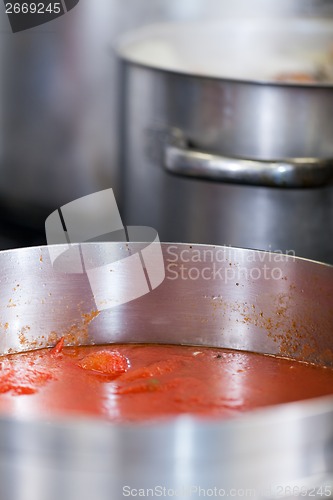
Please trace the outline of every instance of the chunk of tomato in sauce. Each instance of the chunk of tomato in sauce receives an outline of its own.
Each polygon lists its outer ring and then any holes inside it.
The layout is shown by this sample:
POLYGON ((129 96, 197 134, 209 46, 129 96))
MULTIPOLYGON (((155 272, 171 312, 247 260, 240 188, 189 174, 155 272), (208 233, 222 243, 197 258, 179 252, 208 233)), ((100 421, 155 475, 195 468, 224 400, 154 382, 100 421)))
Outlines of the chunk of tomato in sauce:
POLYGON ((62 337, 57 343, 50 351, 52 356, 56 356, 62 353, 64 345, 64 337, 62 337))
POLYGON ((110 351, 110 350, 103 349, 93 352, 92 352, 85 356, 78 364, 82 369, 93 371, 111 376, 118 376, 127 371, 129 367, 129 362, 126 357, 115 350, 110 351))

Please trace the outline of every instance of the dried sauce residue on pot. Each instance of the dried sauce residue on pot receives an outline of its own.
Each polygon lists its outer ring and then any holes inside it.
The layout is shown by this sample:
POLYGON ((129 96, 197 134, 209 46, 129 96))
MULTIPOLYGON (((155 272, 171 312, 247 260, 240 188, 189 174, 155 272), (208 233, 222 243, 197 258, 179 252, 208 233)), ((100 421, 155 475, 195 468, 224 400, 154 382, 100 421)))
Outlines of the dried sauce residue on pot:
POLYGON ((323 332, 319 335, 313 312, 310 308, 303 307, 299 308, 297 302, 300 298, 294 293, 298 290, 295 285, 290 285, 288 292, 271 295, 271 300, 266 296, 264 300, 259 296, 258 304, 239 300, 233 302, 225 300, 221 295, 210 297, 213 314, 211 319, 215 322, 221 322, 222 331, 230 332, 232 328, 236 333, 238 324, 248 325, 249 334, 255 335, 256 341, 270 338, 277 349, 271 343, 269 352, 274 352, 283 357, 292 357, 296 359, 333 366, 333 353, 331 349, 321 347, 323 332))
MULTIPOLYGON (((31 328, 28 324, 22 327, 18 334, 20 344, 24 350, 30 350, 52 345, 56 344, 59 339, 63 337, 65 345, 80 345, 89 343, 89 336, 88 327, 92 320, 99 315, 99 311, 93 310, 88 313, 82 313, 82 318, 81 322, 72 325, 66 330, 62 332, 51 331, 48 335, 44 335, 39 338, 33 340, 29 338, 31 334, 31 328)), ((8 329, 8 323, 6 323, 5 328, 8 329)))
POLYGON ((99 315, 99 311, 93 310, 88 313, 82 313, 82 322, 72 325, 66 330, 59 335, 55 332, 51 332, 51 333, 48 339, 48 344, 53 343, 61 336, 64 336, 65 344, 70 345, 79 345, 89 343, 89 334, 88 327, 91 322, 99 315))

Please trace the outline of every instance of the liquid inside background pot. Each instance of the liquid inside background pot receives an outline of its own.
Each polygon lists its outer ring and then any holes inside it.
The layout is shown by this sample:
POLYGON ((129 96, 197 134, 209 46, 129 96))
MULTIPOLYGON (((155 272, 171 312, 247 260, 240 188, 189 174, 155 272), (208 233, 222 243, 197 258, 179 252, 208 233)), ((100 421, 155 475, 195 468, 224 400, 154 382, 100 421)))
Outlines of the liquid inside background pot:
POLYGON ((214 22, 162 24, 142 29, 124 38, 120 45, 120 52, 123 58, 148 67, 196 76, 213 77, 223 79, 254 81, 276 82, 278 75, 286 73, 307 73, 311 74, 322 73, 322 79, 318 78, 318 83, 333 84, 333 21, 329 19, 315 20, 307 19, 248 20, 240 18, 214 22))

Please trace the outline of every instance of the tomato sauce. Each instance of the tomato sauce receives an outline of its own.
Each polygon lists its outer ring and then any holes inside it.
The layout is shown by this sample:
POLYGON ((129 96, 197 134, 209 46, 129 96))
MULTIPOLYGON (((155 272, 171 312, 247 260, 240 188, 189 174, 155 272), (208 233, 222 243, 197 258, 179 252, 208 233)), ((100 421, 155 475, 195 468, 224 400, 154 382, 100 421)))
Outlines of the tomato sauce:
POLYGON ((246 352, 214 348, 188 346, 125 344, 102 346, 64 347, 62 339, 54 348, 4 356, 0 361, 0 413, 18 417, 61 416, 93 416, 116 422, 127 422, 161 418, 187 413, 204 417, 227 418, 261 407, 333 394, 333 370, 287 359, 246 352))

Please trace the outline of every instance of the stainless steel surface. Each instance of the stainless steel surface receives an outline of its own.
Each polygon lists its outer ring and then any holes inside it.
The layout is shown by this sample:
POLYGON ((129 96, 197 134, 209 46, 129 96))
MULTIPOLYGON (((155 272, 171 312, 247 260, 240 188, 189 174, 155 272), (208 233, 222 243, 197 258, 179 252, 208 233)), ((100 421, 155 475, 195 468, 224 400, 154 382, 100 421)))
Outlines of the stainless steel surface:
MULTIPOLYGON (((1 353, 55 344, 57 337, 64 336, 68 343, 139 342, 179 343, 227 347, 294 356, 332 367, 333 287, 333 267, 283 255, 228 248, 178 244, 162 244, 167 277, 161 286, 137 300, 103 311, 90 323, 85 320, 95 308, 86 275, 58 273, 52 268, 46 247, 0 252, 1 284, 1 323, 3 327, 0 348, 1 353)), ((326 398, 280 406, 250 413, 238 419, 220 422, 205 422, 188 416, 147 425, 116 425, 85 419, 12 420, 2 417, 0 421, 0 497, 9 500, 63 500, 106 500, 123 498, 123 486, 134 488, 153 488, 160 486, 180 491, 179 498, 185 500, 191 487, 231 489, 251 489, 251 498, 274 498, 274 487, 283 485, 310 488, 333 481, 333 398, 326 398)), ((91 244, 101 265, 108 265, 110 244, 91 244)), ((115 259, 128 255, 128 248, 124 245, 113 244, 115 259)), ((104 287, 108 294, 108 275, 106 271, 104 287)), ((119 294, 123 286, 120 278, 119 294)))
POLYGON ((188 176, 220 181, 255 185, 289 187, 311 187, 325 184, 333 178, 332 162, 313 158, 294 159, 278 161, 248 160, 209 154, 202 151, 186 149, 174 146, 166 146, 164 163, 166 170, 172 173, 188 176))
MULTIPOLYGON (((264 84, 226 80, 160 70, 136 63, 125 54, 122 64, 122 86, 121 161, 124 198, 124 216, 126 223, 132 225, 144 224, 157 228, 162 241, 190 241, 273 250, 292 250, 300 256, 333 263, 333 191, 331 182, 319 189, 312 189, 307 187, 287 189, 227 184, 168 175, 164 168, 166 147, 178 147, 180 140, 183 148, 218 156, 239 157, 244 160, 281 161, 285 158, 302 158, 305 165, 309 158, 326 159, 331 163, 333 156, 332 123, 333 87, 264 84)), ((261 25, 258 20, 252 24, 256 42, 261 46, 269 45, 263 34, 268 35, 272 22, 265 20, 261 25)), ((283 37, 274 37, 274 45, 283 39, 287 45, 296 39, 303 24, 295 19, 295 31, 290 31, 291 24, 287 22, 283 37)), ((246 45, 251 28, 244 21, 234 27, 234 36, 229 42, 241 40, 241 47, 246 45)), ((126 39, 131 48, 142 34, 126 39)), ((240 57, 233 60, 242 71, 244 60, 240 57)), ((317 169, 318 176, 315 182, 322 182, 322 169, 317 169)), ((213 29, 211 39, 219 47, 223 45, 218 43, 213 29)), ((305 23, 304 33, 308 35, 311 24, 305 23)), ((253 54, 260 55, 259 47, 253 54)), ((311 36, 306 46, 311 45, 311 36)), ((194 66, 192 61, 187 70, 194 66)), ((149 28, 144 33, 148 37, 149 28)))
MULTIPOLYGON (((312 72, 323 66, 333 67, 333 57, 331 53, 333 41, 333 21, 292 19, 286 20, 239 20, 205 23, 185 23, 157 25, 143 29, 125 38, 120 44, 119 51, 122 58, 129 63, 142 65, 164 73, 164 98, 170 98, 167 113, 168 125, 180 130, 185 140, 197 149, 230 157, 267 160, 278 160, 296 158, 324 158, 333 162, 333 128, 331 117, 333 110, 333 68, 331 78, 325 83, 296 85, 278 83, 274 76, 287 72, 312 72)), ((156 76, 156 84, 161 79, 156 76)))

